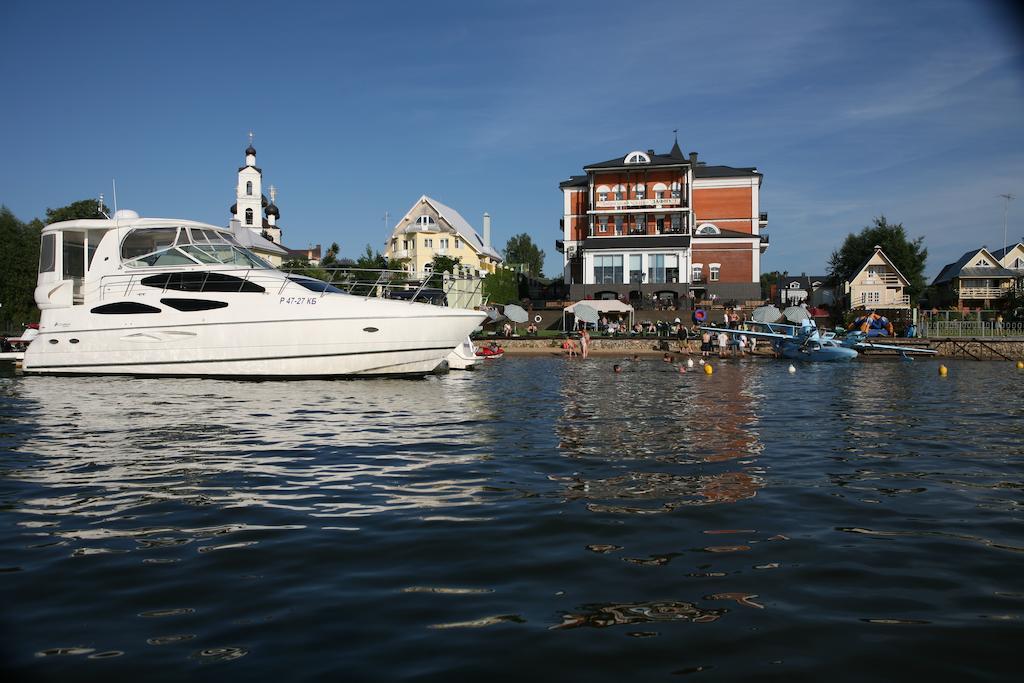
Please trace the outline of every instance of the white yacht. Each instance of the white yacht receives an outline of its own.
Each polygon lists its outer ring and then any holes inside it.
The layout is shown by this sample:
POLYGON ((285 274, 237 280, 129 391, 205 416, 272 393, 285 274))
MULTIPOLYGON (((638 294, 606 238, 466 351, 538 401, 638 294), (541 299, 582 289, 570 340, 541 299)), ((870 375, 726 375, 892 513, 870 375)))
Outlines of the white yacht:
POLYGON ((192 221, 138 217, 134 212, 120 211, 113 219, 64 221, 47 226, 42 231, 39 275, 34 297, 41 311, 40 332, 24 353, 24 371, 33 373, 256 377, 309 377, 425 374, 434 371, 485 317, 482 312, 346 293, 321 281, 278 271, 240 245, 229 230, 192 221))

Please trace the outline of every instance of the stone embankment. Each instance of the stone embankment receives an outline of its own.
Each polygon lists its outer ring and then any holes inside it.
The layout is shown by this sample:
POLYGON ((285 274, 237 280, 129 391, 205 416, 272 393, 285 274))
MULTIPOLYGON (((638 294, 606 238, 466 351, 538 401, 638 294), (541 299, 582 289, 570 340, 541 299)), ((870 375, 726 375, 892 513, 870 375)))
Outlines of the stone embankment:
MULTIPOLYGON (((909 349, 931 349, 937 351, 937 357, 974 359, 979 360, 1013 360, 1024 359, 1024 339, 1019 338, 987 339, 878 339, 879 343, 905 346, 909 349)), ((673 338, 604 338, 592 338, 591 353, 595 355, 659 354, 668 351, 674 353, 680 352, 680 342, 673 338)), ((563 340, 559 338, 533 338, 521 337, 509 339, 494 338, 511 355, 564 354, 561 345, 563 340)), ((897 352, 869 351, 863 355, 870 357, 895 356, 897 352)), ((762 341, 755 355, 769 355, 770 346, 762 341)), ((697 351, 699 343, 691 342, 691 348, 697 351)))

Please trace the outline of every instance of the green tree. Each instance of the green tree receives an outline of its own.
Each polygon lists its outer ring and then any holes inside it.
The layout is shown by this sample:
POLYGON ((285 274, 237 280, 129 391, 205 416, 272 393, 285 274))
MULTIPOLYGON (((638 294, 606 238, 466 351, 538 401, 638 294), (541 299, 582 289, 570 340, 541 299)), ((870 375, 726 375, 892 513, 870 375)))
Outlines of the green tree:
POLYGON ((885 254, 910 282, 907 292, 914 304, 927 285, 924 274, 928 250, 923 246, 923 236, 910 241, 902 224, 889 224, 884 215, 874 219, 873 224, 864 228, 857 234, 852 233, 847 236, 841 248, 833 252, 830 258, 828 268, 830 277, 837 286, 852 278, 871 256, 876 245, 880 246, 885 254))
POLYGON ((522 233, 509 238, 503 251, 505 261, 508 266, 522 265, 525 273, 534 277, 542 277, 543 264, 545 253, 534 244, 531 237, 527 233, 522 233))
POLYGON ((761 297, 766 300, 771 299, 771 287, 778 284, 780 280, 788 275, 788 271, 772 271, 770 272, 762 273, 760 277, 761 297))
POLYGON ((517 303, 519 299, 519 274, 512 270, 501 268, 493 273, 489 273, 484 279, 482 285, 482 293, 489 303, 500 305, 511 303, 517 303))
POLYGON ((337 258, 340 251, 340 248, 337 242, 333 242, 329 247, 321 260, 320 265, 323 267, 337 267, 337 258))
POLYGON ((46 208, 46 223, 49 224, 62 221, 78 219, 101 219, 106 218, 105 214, 109 214, 109 209, 105 205, 101 205, 96 199, 88 199, 84 200, 80 200, 66 206, 54 209, 46 208))
POLYGON ((38 321, 39 313, 34 300, 34 291, 37 279, 41 222, 36 220, 25 223, 16 218, 6 206, 0 206, 0 287, 0 331, 20 333, 23 323, 38 321))

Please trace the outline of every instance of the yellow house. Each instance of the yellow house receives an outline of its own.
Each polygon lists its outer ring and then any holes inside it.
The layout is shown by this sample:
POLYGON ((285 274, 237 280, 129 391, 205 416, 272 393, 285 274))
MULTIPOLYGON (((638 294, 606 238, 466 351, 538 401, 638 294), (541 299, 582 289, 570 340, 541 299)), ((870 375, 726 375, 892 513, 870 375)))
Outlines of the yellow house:
POLYGON ((845 283, 845 291, 849 296, 849 305, 851 309, 910 309, 910 301, 906 289, 910 285, 909 281, 883 252, 880 246, 874 246, 874 252, 850 280, 845 283))
POLYGON ((392 234, 385 247, 387 256, 393 259, 407 259, 406 270, 412 273, 424 273, 430 270, 435 254, 459 259, 462 266, 472 274, 482 276, 495 271, 503 263, 503 258, 490 244, 490 217, 486 212, 483 217, 483 239, 476 231, 457 211, 424 194, 394 227, 392 234))

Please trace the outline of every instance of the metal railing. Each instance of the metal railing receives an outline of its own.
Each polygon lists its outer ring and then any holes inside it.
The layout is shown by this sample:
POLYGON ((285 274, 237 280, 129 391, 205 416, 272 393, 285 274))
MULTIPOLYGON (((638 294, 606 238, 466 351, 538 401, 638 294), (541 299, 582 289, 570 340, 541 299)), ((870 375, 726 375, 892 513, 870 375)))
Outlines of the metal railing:
POLYGON ((126 297, 141 287, 152 289, 154 285, 144 285, 142 281, 147 278, 169 276, 161 289, 163 293, 182 291, 182 285, 172 286, 172 276, 187 280, 188 292, 222 292, 245 291, 255 285, 279 296, 288 286, 301 287, 312 295, 321 297, 336 289, 355 296, 389 298, 428 303, 443 303, 451 307, 472 308, 482 305, 482 278, 475 275, 425 272, 419 273, 397 270, 347 268, 283 269, 279 271, 231 267, 183 271, 152 271, 148 269, 132 272, 104 276, 85 298, 103 300, 126 297), (290 279, 280 277, 279 272, 307 279, 304 284, 299 285, 290 279), (229 276, 232 280, 225 282, 221 276, 229 276), (235 290, 233 279, 239 280, 235 290), (317 286, 318 281, 324 284, 322 289, 317 286))
POLYGON ((921 322, 918 327, 921 336, 929 338, 964 337, 968 338, 973 337, 1024 337, 1024 323, 968 320, 959 321, 930 320, 921 322))

